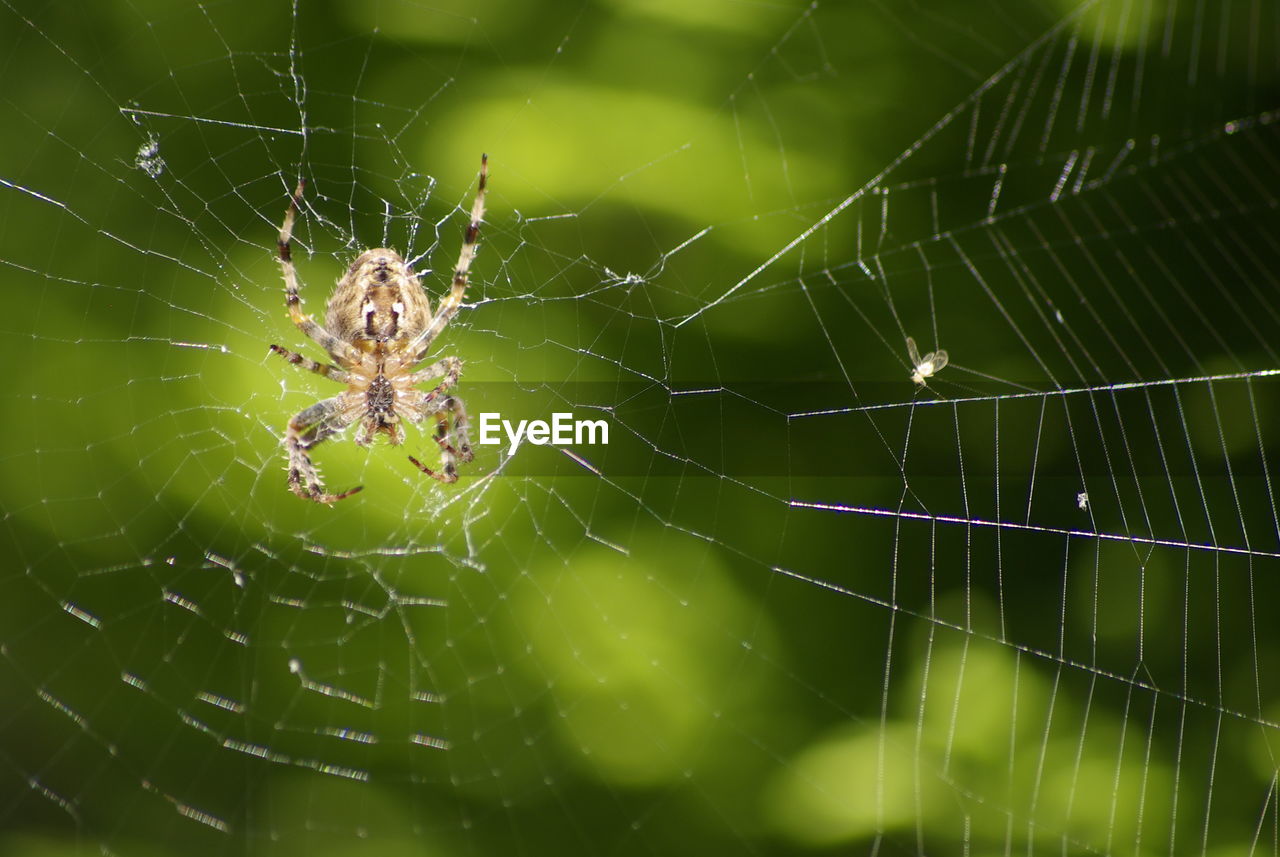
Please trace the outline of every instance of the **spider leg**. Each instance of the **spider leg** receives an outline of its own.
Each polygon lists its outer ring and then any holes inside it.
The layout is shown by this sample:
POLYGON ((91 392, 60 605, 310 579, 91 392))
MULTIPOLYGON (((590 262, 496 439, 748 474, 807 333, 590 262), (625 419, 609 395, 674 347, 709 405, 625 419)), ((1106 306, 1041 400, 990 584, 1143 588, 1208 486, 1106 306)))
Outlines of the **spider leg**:
POLYGON ((454 483, 457 479, 457 461, 468 462, 474 457, 467 433, 468 419, 462 401, 452 396, 436 399, 433 392, 424 395, 424 400, 415 408, 414 421, 420 421, 430 414, 436 421, 435 440, 441 450, 441 471, 437 472, 428 468, 413 456, 409 456, 410 462, 427 475, 445 483, 454 483), (457 444, 456 448, 450 441, 450 433, 457 444), (450 414, 452 418, 452 433, 450 429, 450 414))
POLYGON ((472 460, 473 455, 467 432, 469 421, 462 399, 444 394, 457 383, 461 368, 461 361, 455 357, 447 357, 409 377, 416 384, 432 378, 443 377, 440 383, 429 391, 415 391, 418 397, 411 405, 408 416, 411 422, 417 423, 431 415, 436 415, 437 421, 446 420, 445 411, 452 416, 452 433, 457 441, 457 449, 447 443, 448 429, 440 433, 441 426, 437 425, 437 441, 445 450, 461 459, 464 463, 472 460))
POLYGON ((336 362, 345 365, 358 365, 362 360, 354 347, 335 336, 308 315, 302 312, 297 275, 291 257, 291 238, 299 203, 305 188, 305 180, 300 180, 288 206, 279 234, 277 245, 278 254, 286 289, 286 301, 291 320, 301 331, 327 351, 336 362))
POLYGON ((452 387, 457 383, 461 370, 461 361, 456 357, 446 357, 410 375, 407 382, 411 386, 416 386, 437 378, 444 379, 436 389, 430 392, 438 394, 452 387))
POLYGON ((352 422, 354 417, 348 415, 342 395, 315 403, 290 419, 284 438, 288 459, 288 483, 291 490, 300 497, 320 503, 331 504, 363 490, 361 485, 338 494, 326 493, 316 469, 309 456, 308 451, 352 422))
POLYGON ((332 365, 319 363, 295 352, 290 351, 280 346, 272 344, 269 348, 270 353, 279 354, 291 363, 305 369, 340 383, 347 383, 349 376, 347 372, 332 365))
POLYGON ((456 397, 450 396, 445 398, 442 404, 443 409, 449 411, 452 415, 452 433, 458 449, 448 448, 464 463, 469 462, 474 458, 468 435, 469 419, 462 401, 456 397))
POLYGON ((410 344, 408 351, 416 362, 424 357, 434 341, 461 307, 462 299, 469 284, 468 273, 477 251, 478 237, 485 209, 485 198, 487 182, 487 155, 482 155, 477 191, 472 207, 469 225, 466 230, 458 262, 455 268, 450 292, 442 300, 429 326, 410 344))

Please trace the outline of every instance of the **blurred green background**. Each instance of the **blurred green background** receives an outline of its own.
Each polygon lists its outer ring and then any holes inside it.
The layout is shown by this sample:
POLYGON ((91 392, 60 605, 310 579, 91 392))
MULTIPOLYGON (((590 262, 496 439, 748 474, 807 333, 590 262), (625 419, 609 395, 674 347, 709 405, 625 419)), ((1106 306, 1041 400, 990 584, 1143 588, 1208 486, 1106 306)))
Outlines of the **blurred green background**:
POLYGON ((1273 485, 1280 235, 1280 10, 1266 2, 943 0, 932 2, 296 2, 110 0, 80 5, 22 0, 0 6, 0 343, 10 374, 0 404, 0 854, 728 854, 1243 853, 1277 849, 1277 581, 1280 534, 1273 485), (331 488, 366 487, 334 508, 303 503, 286 490, 279 436, 289 416, 335 390, 266 353, 271 342, 321 356, 289 323, 273 244, 288 194, 301 176, 310 182, 294 249, 311 312, 361 248, 390 245, 413 257, 432 296, 444 293, 484 151, 491 160, 489 207, 467 304, 440 342, 467 365, 459 391, 472 411, 532 420, 562 409, 612 423, 608 448, 481 448, 455 487, 426 481, 404 458, 423 451, 330 442, 315 453, 331 488), (926 390, 911 384, 905 337, 952 357, 926 390))

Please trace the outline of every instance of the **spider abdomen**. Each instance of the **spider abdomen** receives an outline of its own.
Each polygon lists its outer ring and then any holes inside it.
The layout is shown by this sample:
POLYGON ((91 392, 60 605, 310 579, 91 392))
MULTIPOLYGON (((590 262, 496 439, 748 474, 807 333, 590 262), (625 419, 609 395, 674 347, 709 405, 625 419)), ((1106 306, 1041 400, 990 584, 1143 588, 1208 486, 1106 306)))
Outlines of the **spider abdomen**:
POLYGON ((429 301, 417 278, 396 252, 384 247, 364 252, 353 262, 345 276, 340 280, 327 308, 326 326, 339 337, 355 344, 395 342, 414 339, 431 320, 429 301))

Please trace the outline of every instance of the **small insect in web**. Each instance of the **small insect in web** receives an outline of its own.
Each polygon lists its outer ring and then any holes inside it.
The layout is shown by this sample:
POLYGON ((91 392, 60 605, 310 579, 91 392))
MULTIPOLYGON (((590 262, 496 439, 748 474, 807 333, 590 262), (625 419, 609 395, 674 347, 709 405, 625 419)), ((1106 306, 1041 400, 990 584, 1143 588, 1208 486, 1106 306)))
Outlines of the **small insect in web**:
POLYGON ((434 314, 418 277, 396 252, 387 248, 370 249, 355 259, 329 299, 323 327, 302 311, 296 272, 291 257, 292 230, 306 182, 300 181, 291 198, 279 233, 278 253, 285 285, 287 308, 294 324, 328 353, 337 366, 318 362, 273 344, 270 351, 307 370, 348 386, 344 392, 311 405, 290 419, 284 435, 289 487, 299 497, 328 505, 361 491, 362 485, 334 494, 325 491, 309 452, 321 442, 358 421, 360 426, 354 442, 365 447, 381 432, 393 446, 404 442, 403 421, 416 424, 430 417, 435 419, 435 440, 440 449, 441 471, 433 471, 410 455, 409 461, 425 474, 447 484, 457 481, 457 462, 469 462, 473 455, 467 433, 467 416, 461 401, 447 392, 458 383, 462 363, 452 355, 415 371, 437 338, 458 311, 469 283, 468 272, 477 251, 477 240, 485 206, 488 156, 482 156, 477 190, 449 293, 442 299, 434 314), (416 387, 440 378, 435 388, 425 391, 416 387))
POLYGON ((927 386, 926 380, 933 376, 943 369, 948 363, 948 355, 946 351, 940 349, 921 357, 913 337, 907 337, 906 341, 909 360, 913 368, 911 378, 917 385, 927 386))

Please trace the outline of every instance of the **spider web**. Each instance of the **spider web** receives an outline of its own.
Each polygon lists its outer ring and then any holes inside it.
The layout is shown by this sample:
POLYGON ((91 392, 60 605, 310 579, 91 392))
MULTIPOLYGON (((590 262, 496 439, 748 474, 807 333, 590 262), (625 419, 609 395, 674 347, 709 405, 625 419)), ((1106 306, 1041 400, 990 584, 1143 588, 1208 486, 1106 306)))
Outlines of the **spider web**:
POLYGON ((759 5, 613 2, 556 10, 527 5, 95 3, 70 21, 52 4, 3 2, 0 256, 7 287, 0 583, 0 837, 5 853, 756 853, 1256 853, 1280 849, 1274 625, 1280 533, 1274 486, 1280 221, 1280 11, 1261 0, 759 5), (287 492, 279 437, 288 417, 335 388, 266 354, 270 343, 321 356, 288 322, 273 240, 293 185, 309 180, 293 250, 310 312, 361 248, 391 245, 415 261, 434 300, 446 292, 483 150, 491 157, 489 208, 465 306, 438 342, 466 363, 459 391, 472 412, 542 420, 559 411, 610 423, 608 446, 481 445, 456 486, 438 486, 406 462, 432 445, 416 432, 402 449, 331 441, 314 451, 331 489, 366 488, 330 509, 287 492), (908 336, 951 363, 918 387, 906 357, 908 336))

